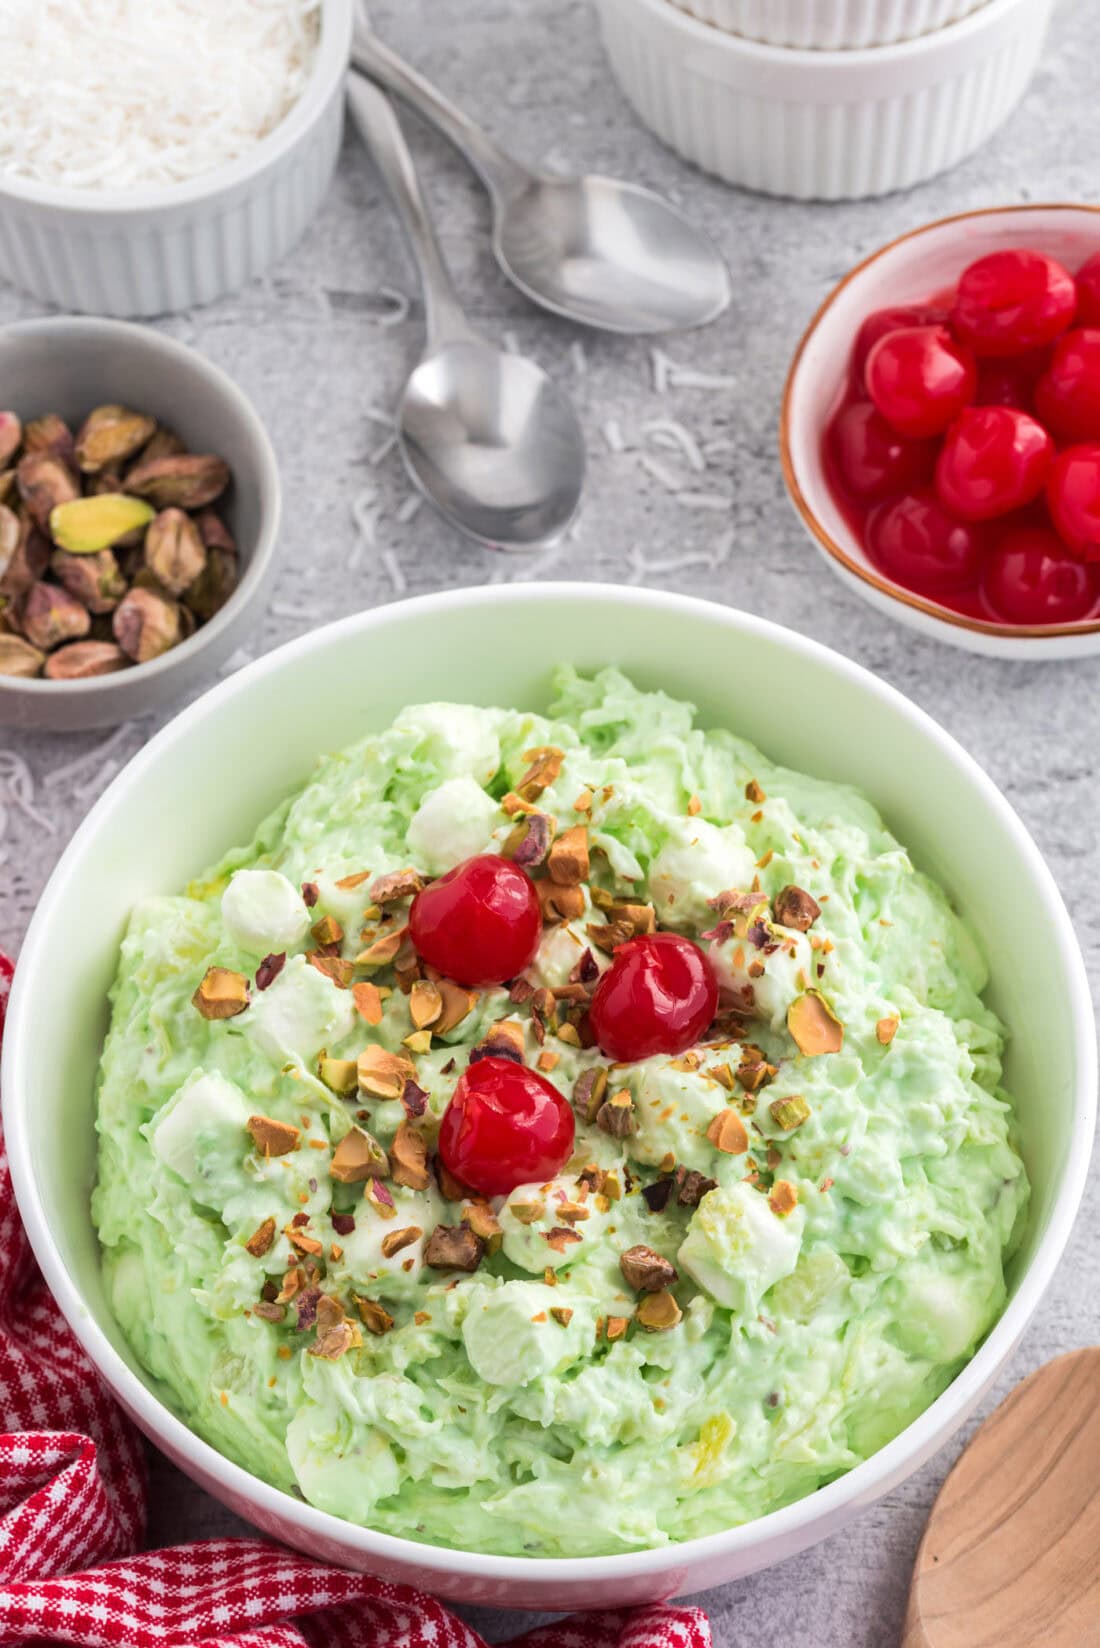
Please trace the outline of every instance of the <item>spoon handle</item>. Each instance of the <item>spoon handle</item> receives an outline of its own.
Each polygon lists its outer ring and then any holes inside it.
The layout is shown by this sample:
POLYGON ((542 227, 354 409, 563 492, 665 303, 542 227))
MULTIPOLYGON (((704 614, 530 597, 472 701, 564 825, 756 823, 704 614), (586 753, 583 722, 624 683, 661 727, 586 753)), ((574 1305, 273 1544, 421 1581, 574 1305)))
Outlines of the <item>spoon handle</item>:
POLYGON ((351 58, 355 67, 409 104, 455 146, 481 178, 493 196, 503 200, 518 192, 531 181, 532 173, 510 157, 477 125, 366 27, 360 7, 353 38, 351 58))
POLYGON ((347 76, 347 99, 352 118, 385 183, 406 234, 419 271, 425 302, 427 336, 431 346, 472 336, 424 202, 410 151, 389 97, 369 79, 353 72, 347 76))

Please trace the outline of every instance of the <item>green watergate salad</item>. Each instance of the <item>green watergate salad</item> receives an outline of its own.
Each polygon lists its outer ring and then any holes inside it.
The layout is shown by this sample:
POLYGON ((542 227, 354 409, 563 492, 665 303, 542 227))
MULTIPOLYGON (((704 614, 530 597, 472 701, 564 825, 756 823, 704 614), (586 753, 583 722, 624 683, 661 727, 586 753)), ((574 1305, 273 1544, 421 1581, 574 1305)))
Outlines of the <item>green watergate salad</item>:
POLYGON ((967 929, 858 793, 778 767, 731 731, 696 729, 692 708, 605 669, 592 678, 560 670, 549 715, 439 703, 406 709, 388 729, 320 762, 312 779, 184 895, 143 900, 124 940, 99 1088, 99 1176, 93 1206, 113 1308, 137 1356, 187 1423, 232 1460, 322 1509, 397 1536, 476 1551, 561 1557, 643 1549, 725 1529, 798 1499, 867 1458, 931 1403, 973 1353, 1005 1304, 1004 1265, 1020 1237, 1029 1191, 1000 1077, 1004 1030, 981 998, 985 969, 967 929), (525 966, 499 985, 448 976, 431 958, 518 944, 535 908, 525 966), (474 860, 518 896, 512 917, 483 900, 443 910, 474 860), (660 974, 654 941, 689 965, 701 1032, 685 1020, 676 970, 660 974), (676 1049, 623 1057, 650 1033, 676 1049))

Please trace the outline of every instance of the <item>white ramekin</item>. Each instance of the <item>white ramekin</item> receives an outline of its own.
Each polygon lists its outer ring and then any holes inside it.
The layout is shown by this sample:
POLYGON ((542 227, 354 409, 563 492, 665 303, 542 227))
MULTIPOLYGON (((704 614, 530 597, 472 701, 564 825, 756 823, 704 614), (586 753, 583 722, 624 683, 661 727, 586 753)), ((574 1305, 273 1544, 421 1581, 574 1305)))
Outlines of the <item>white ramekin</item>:
POLYGON ((0 275, 39 299, 73 311, 129 318, 173 311, 210 301, 248 281, 285 253, 301 235, 327 192, 337 158, 343 126, 343 87, 352 27, 352 0, 324 0, 320 38, 312 74, 302 95, 285 119, 247 154, 219 169, 179 184, 121 190, 88 190, 46 185, 0 174, 0 275))
POLYGON ((68 845, 37 907, 16 966, 0 1071, 5 1135, 18 1203, 38 1261, 60 1309, 111 1389, 158 1446, 202 1485, 275 1538, 336 1563, 473 1602, 554 1610, 616 1607, 698 1591, 786 1558, 832 1533, 919 1467, 962 1424, 1002 1368, 1040 1300, 1062 1253, 1086 1182, 1095 1121, 1096 1057, 1094 1017, 1079 942, 1049 870, 1012 809, 977 763, 928 716, 879 678, 809 639, 723 606, 640 589, 552 583, 473 588, 405 601, 356 614, 299 638, 226 679, 152 738, 96 802, 68 845), (183 1424, 139 1365, 111 1314, 89 1211, 95 1156, 95 1077, 121 934, 136 899, 182 887, 303 781, 322 752, 387 725, 409 696, 544 708, 552 669, 564 660, 589 669, 612 662, 699 705, 703 724, 733 726, 783 763, 864 789, 924 868, 940 879, 974 928, 990 966, 992 1003, 1012 1029, 1004 1081, 1017 1100, 1020 1136, 1033 1190, 1025 1239, 1011 1266, 1006 1310, 968 1365, 928 1410, 864 1464, 796 1503, 740 1527, 654 1550, 568 1560, 479 1554, 422 1544, 355 1526, 270 1486, 218 1453, 183 1424))
POLYGON ((792 48, 821 50, 858 49, 904 41, 938 30, 979 8, 987 0, 674 0, 682 9, 714 27, 754 41, 792 48))
POLYGON ((872 563, 860 538, 833 495, 824 466, 823 433, 847 383, 853 340, 862 321, 878 309, 922 301, 954 287, 965 266, 982 256, 1022 246, 1053 256, 1073 272, 1100 249, 1100 205, 1036 204, 981 209, 928 223, 883 246, 844 276, 818 309, 799 344, 788 374, 780 420, 780 455, 789 495, 812 540, 842 582, 879 611, 921 633, 977 654, 1028 661, 1081 659, 1100 655, 1100 619, 1045 626, 1012 625, 969 617, 893 582, 872 563))
POLYGON ((618 81, 643 122, 684 157, 733 184, 774 195, 822 199, 861 198, 908 187, 950 167, 980 145, 1007 116, 1027 88, 1040 54, 1054 0, 990 0, 963 19, 920 39, 857 51, 800 51, 748 41, 701 23, 668 0, 598 0, 606 49, 618 81))

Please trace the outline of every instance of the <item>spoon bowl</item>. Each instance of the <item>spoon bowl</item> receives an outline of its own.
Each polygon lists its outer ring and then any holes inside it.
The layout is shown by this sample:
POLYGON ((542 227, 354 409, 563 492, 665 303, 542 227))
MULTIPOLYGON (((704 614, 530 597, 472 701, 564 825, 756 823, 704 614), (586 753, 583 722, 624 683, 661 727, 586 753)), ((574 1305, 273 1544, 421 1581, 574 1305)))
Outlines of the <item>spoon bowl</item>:
POLYGON ((554 540, 567 527, 579 503, 585 467, 584 441, 571 404, 547 375, 531 361, 472 338, 447 342, 426 355, 409 378, 398 412, 398 434, 403 459, 414 483, 454 525, 492 547, 523 548, 554 540))
POLYGON ((598 328, 632 334, 655 333, 704 325, 722 313, 730 299, 729 274, 708 240, 661 197, 644 188, 597 175, 574 177, 534 176, 524 188, 501 199, 494 226, 494 246, 499 263, 514 283, 537 303, 568 318, 598 328))
POLYGON ((360 8, 351 57, 353 67, 405 101, 453 143, 488 188, 493 216, 493 248, 503 272, 535 303, 570 320, 609 331, 641 335, 701 326, 716 318, 730 303, 732 289, 728 267, 711 241, 666 200, 642 187, 597 175, 558 177, 533 171, 504 150, 442 93, 373 34, 360 8))

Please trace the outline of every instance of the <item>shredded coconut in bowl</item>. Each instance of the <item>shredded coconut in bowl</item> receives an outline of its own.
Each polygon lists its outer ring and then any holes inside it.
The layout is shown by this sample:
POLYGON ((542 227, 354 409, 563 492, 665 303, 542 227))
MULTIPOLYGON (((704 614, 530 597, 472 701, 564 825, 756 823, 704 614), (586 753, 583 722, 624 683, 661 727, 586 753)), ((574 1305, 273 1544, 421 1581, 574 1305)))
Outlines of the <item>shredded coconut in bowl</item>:
POLYGON ((243 155, 283 120, 305 89, 316 50, 321 0, 4 0, 0 7, 0 173, 36 182, 94 190, 177 183, 201 175, 243 155))

